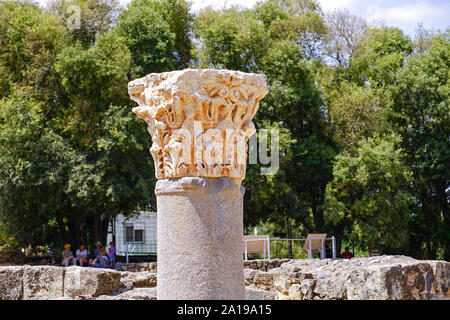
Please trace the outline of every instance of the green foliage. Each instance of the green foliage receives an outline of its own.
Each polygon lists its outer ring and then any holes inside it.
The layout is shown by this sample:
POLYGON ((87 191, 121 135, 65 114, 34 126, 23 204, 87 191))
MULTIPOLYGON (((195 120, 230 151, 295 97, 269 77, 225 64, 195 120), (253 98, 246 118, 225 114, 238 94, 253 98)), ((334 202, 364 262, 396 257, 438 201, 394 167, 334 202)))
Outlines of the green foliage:
POLYGON ((367 246, 371 247, 396 248, 401 247, 407 240, 408 221, 409 217, 408 213, 413 200, 408 189, 412 176, 408 168, 403 162, 403 151, 395 147, 399 139, 396 135, 383 138, 379 137, 362 139, 359 143, 354 156, 344 151, 337 156, 333 168, 333 180, 327 185, 325 209, 327 222, 333 225, 345 224, 345 232, 363 248, 367 246))
POLYGON ((433 256, 439 247, 444 248, 445 256, 448 260, 450 253, 450 215, 448 207, 450 148, 449 138, 450 134, 450 58, 448 53, 450 49, 449 34, 435 37, 429 49, 424 54, 412 56, 399 74, 397 84, 393 89, 394 104, 391 109, 391 122, 402 137, 402 147, 407 151, 407 159, 414 173, 415 181, 413 189, 418 205, 415 223, 425 225, 415 236, 426 243, 428 256, 433 256))
POLYGON ((398 70, 402 67, 408 55, 412 53, 413 48, 413 44, 409 38, 403 34, 401 30, 397 28, 385 28, 369 28, 360 43, 354 57, 350 62, 347 74, 347 78, 362 85, 368 82, 371 86, 380 87, 394 84, 398 70))
POLYGON ((165 21, 161 14, 154 10, 148 1, 134 1, 129 5, 127 10, 119 17, 115 30, 118 35, 125 37, 127 46, 130 50, 135 67, 134 73, 136 77, 141 77, 152 72, 159 72, 171 70, 175 66, 176 60, 174 53, 174 42, 175 38, 174 34, 170 32, 169 24, 165 21))
MULTIPOLYGON (((275 175, 261 175, 262 164, 252 164, 247 167, 244 219, 248 232, 257 224, 268 234, 303 237, 310 232, 324 232, 336 236, 338 245, 354 241, 361 253, 370 246, 423 258, 450 258, 450 221, 448 209, 450 112, 449 107, 449 35, 432 33, 420 27, 414 42, 399 29, 367 27, 364 20, 341 10, 324 16, 315 0, 262 0, 249 10, 237 6, 219 10, 207 8, 197 13, 190 11, 190 3, 184 0, 135 0, 122 10, 117 0, 53 0, 45 10, 28 1, 0 1, 0 185, 0 246, 7 242, 20 246, 103 241, 109 219, 120 213, 128 214, 137 209, 156 208, 153 190, 155 182, 153 162, 148 152, 151 140, 142 121, 131 113, 132 104, 127 93, 127 82, 146 74, 190 67, 231 69, 265 74, 270 93, 262 100, 254 121, 258 129, 279 129, 280 166, 275 175), (80 9, 80 25, 73 28, 73 7, 80 9)), ((300 256, 300 247, 285 245, 278 254, 300 256)))
POLYGON ((53 14, 61 18, 66 29, 71 38, 71 42, 78 42, 85 48, 92 46, 99 35, 109 30, 111 25, 115 22, 120 12, 119 4, 119 0, 51 0, 48 4, 48 11, 53 14), (80 25, 75 25, 77 22, 75 18, 80 18, 80 25), (77 14, 79 11, 79 17, 77 14))
POLYGON ((291 41, 301 47, 303 54, 308 57, 317 57, 319 48, 318 44, 323 38, 327 30, 323 15, 319 7, 315 1, 309 0, 270 0, 259 2, 254 10, 258 19, 264 24, 265 28, 269 34, 271 39, 280 40, 286 40, 291 41))
POLYGON ((103 119, 103 114, 108 108, 110 103, 127 103, 126 87, 127 83, 127 76, 131 63, 130 53, 125 44, 125 39, 117 36, 112 33, 107 33, 98 37, 94 45, 85 50, 78 42, 73 46, 67 47, 56 57, 55 68, 61 78, 61 84, 67 97, 68 103, 60 110, 60 116, 55 119, 56 125, 72 139, 84 147, 95 149, 97 138, 102 135, 102 129, 99 125, 103 119))
POLYGON ((266 44, 266 35, 263 27, 249 10, 242 10, 236 7, 217 12, 211 9, 207 9, 201 12, 195 19, 195 32, 196 36, 202 39, 197 58, 201 67, 220 67, 233 70, 251 71, 255 69, 264 53, 266 44))
POLYGON ((119 213, 127 214, 140 207, 145 208, 154 203, 150 191, 154 182, 151 163, 146 146, 149 140, 145 128, 130 112, 131 106, 126 89, 133 66, 132 55, 127 45, 127 39, 112 31, 111 20, 95 8, 103 7, 107 2, 84 2, 99 16, 90 16, 94 21, 87 21, 86 27, 95 29, 88 40, 70 32, 61 18, 25 3, 6 2, 4 7, 0 7, 1 22, 0 28, 7 31, 2 41, 9 44, 3 48, 2 55, 19 54, 11 60, 18 64, 5 63, 0 70, 8 74, 7 86, 2 87, 7 97, 3 98, 0 111, 2 115, 2 134, 0 164, 0 173, 4 182, 1 187, 0 212, 3 230, 21 245, 49 243, 59 243, 70 241, 75 245, 81 241, 104 241, 108 220, 119 213), (30 76, 48 70, 46 82, 30 76))
POLYGON ((387 130, 387 112, 391 102, 390 94, 386 90, 370 87, 361 87, 352 82, 342 82, 338 89, 332 91, 329 103, 329 115, 335 134, 335 139, 339 144, 341 149, 349 150, 358 143, 360 139, 369 137, 377 133, 382 133, 387 130))
POLYGON ((72 168, 79 165, 84 161, 83 157, 70 147, 66 141, 49 129, 44 127, 43 122, 42 104, 32 99, 27 99, 22 92, 14 92, 11 96, 0 100, 0 160, 0 176, 2 183, 0 187, 0 220, 10 235, 14 235, 17 242, 21 244, 36 243, 55 240, 51 234, 56 230, 48 224, 52 218, 62 219, 70 205, 67 200, 67 183, 71 178, 73 173, 72 168))
POLYGON ((164 21, 169 25, 170 32, 174 35, 175 63, 175 67, 180 69, 188 67, 192 57, 192 52, 193 46, 191 37, 192 33, 194 17, 190 10, 190 3, 183 0, 139 0, 134 2, 131 6, 142 7, 148 7, 163 17, 164 21))
POLYGON ((38 7, 25 2, 20 5, 7 1, 0 1, 0 8, 0 97, 4 97, 11 93, 14 84, 20 86, 38 99, 45 100, 48 108, 54 107, 55 91, 58 92, 58 81, 53 62, 58 52, 64 47, 66 32, 58 17, 42 12, 38 7))

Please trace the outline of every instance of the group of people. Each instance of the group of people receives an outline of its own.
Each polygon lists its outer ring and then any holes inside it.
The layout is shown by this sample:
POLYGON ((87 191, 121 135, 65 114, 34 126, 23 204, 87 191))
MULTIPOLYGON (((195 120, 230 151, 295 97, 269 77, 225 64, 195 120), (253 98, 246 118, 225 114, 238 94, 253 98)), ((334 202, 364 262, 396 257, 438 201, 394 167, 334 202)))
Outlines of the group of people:
POLYGON ((114 268, 115 264, 116 254, 116 250, 114 242, 110 242, 108 250, 98 241, 95 245, 95 249, 94 247, 89 254, 84 244, 81 244, 79 248, 76 251, 74 256, 70 244, 65 244, 62 253, 62 265, 66 267, 70 265, 78 265, 82 267, 85 266, 97 268, 114 268))

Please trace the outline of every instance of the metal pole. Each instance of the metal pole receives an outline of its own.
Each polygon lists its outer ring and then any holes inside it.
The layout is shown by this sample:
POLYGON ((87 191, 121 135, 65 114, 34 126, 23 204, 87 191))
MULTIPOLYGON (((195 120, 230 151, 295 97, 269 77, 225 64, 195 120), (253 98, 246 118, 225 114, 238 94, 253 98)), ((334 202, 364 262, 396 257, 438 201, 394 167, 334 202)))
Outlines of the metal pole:
POLYGON ((309 240, 309 244, 308 257, 310 259, 312 259, 311 243, 311 240, 309 240))
POLYGON ((332 258, 335 259, 336 259, 336 249, 335 238, 336 237, 332 236, 332 258))
POLYGON ((270 260, 271 259, 270 254, 270 237, 267 242, 268 244, 268 259, 270 260))
POLYGON ((245 260, 249 259, 248 258, 247 255, 248 251, 247 246, 247 242, 248 241, 244 240, 245 246, 245 260))
POLYGON ((322 243, 321 258, 321 259, 325 259, 325 241, 323 238, 322 243))
POLYGON ((263 251, 264 261, 266 258, 266 241, 263 240, 263 251))
POLYGON ((127 265, 129 262, 128 251, 129 251, 128 248, 129 250, 128 245, 128 241, 126 244, 126 261, 127 265))

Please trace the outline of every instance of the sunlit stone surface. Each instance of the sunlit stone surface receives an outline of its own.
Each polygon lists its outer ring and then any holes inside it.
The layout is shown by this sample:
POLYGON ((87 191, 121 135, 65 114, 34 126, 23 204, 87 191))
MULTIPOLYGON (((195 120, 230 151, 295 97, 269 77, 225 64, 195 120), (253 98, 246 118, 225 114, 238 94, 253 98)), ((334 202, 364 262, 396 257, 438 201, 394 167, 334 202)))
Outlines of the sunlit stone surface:
POLYGON ((243 228, 243 202, 244 188, 240 185, 245 176, 247 156, 247 140, 256 132, 252 119, 258 110, 259 102, 268 92, 263 75, 234 71, 205 69, 199 70, 188 69, 184 70, 154 74, 130 82, 128 86, 130 98, 139 104, 132 111, 146 121, 153 141, 150 151, 154 159, 157 182, 155 192, 157 197, 158 227, 158 282, 157 299, 245 299, 242 246, 243 228))

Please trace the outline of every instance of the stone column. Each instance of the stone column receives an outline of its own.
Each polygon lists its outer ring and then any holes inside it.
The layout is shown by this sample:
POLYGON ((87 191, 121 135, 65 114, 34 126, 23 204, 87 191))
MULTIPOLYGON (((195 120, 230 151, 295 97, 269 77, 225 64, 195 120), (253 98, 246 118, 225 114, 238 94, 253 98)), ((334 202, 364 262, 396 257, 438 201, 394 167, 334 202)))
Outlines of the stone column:
POLYGON ((130 82, 128 88, 131 99, 139 104, 132 111, 146 121, 153 143, 150 152, 154 159, 157 182, 155 189, 157 200, 158 246, 158 278, 157 295, 159 299, 244 299, 245 293, 243 273, 243 202, 244 188, 240 185, 245 176, 247 156, 247 139, 256 132, 252 119, 258 108, 259 102, 268 92, 263 76, 227 70, 196 69, 153 74, 130 82))

